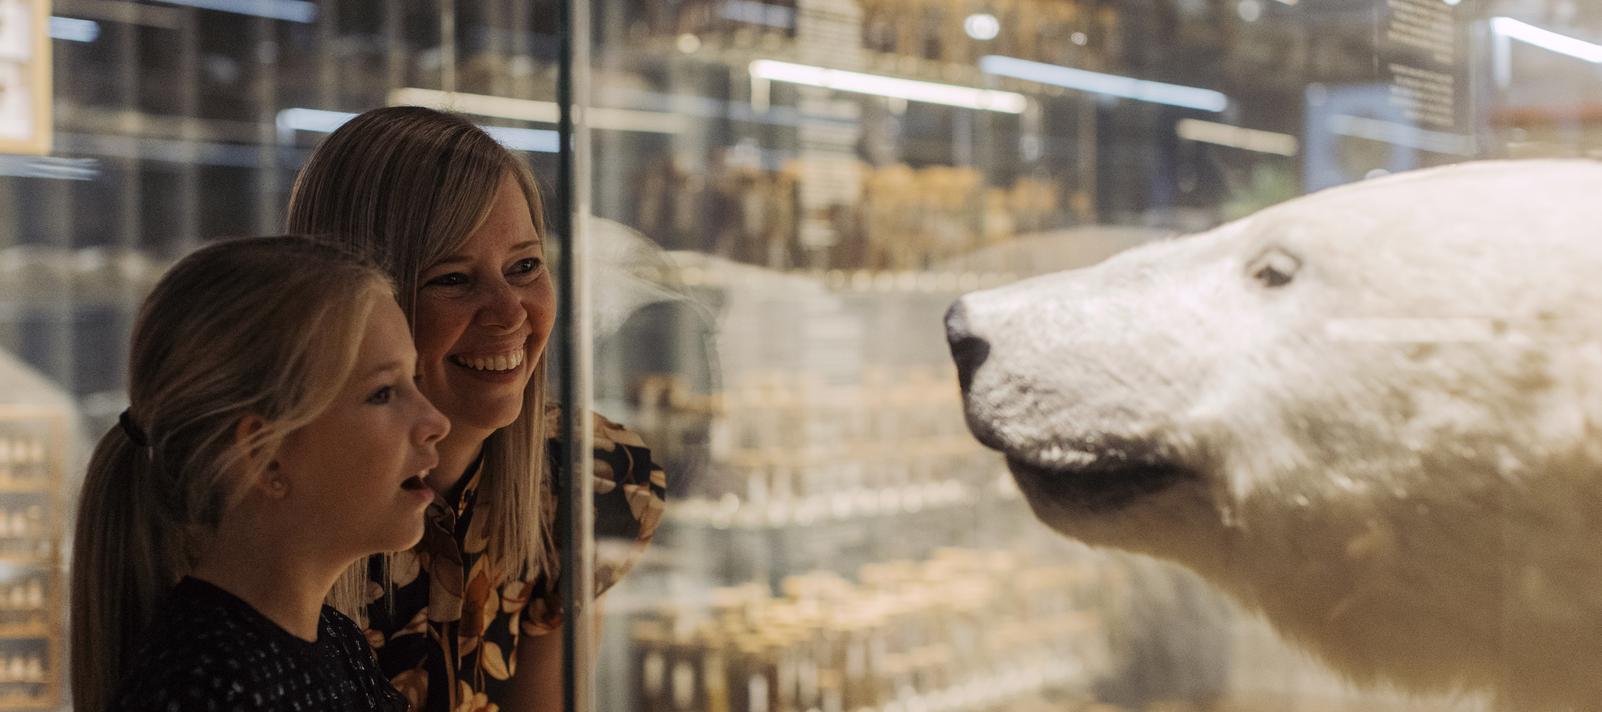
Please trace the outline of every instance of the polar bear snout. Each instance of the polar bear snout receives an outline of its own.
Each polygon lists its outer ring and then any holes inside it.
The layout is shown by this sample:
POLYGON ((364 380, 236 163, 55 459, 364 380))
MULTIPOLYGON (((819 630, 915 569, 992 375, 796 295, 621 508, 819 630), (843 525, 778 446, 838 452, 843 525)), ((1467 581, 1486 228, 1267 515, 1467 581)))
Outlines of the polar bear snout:
POLYGON ((983 364, 990 352, 990 343, 973 333, 967 317, 967 308, 960 298, 947 310, 944 321, 948 344, 956 367, 960 388, 966 393, 971 385, 974 372, 983 364))
POLYGON ((965 419, 970 431, 980 443, 992 449, 1004 450, 1003 444, 995 432, 989 419, 976 416, 973 406, 973 386, 976 373, 989 357, 991 352, 991 343, 976 333, 970 320, 970 310, 965 297, 954 302, 946 313, 944 322, 948 344, 957 372, 960 389, 964 402, 965 419))

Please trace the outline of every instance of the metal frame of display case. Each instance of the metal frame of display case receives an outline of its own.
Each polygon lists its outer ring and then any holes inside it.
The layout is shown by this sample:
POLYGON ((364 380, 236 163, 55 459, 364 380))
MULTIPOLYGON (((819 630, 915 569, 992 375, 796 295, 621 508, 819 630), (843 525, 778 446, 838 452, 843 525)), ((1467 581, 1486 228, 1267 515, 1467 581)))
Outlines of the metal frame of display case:
POLYGON ((559 28, 560 51, 557 98, 559 117, 559 155, 555 226, 562 243, 559 253, 558 333, 562 334, 558 380, 564 411, 564 458, 558 476, 557 531, 561 532, 561 595, 566 610, 563 627, 563 709, 567 712, 588 712, 594 709, 594 581, 594 531, 593 432, 591 424, 592 375, 589 248, 588 241, 590 135, 577 110, 589 104, 590 17, 588 0, 559 0, 559 28))

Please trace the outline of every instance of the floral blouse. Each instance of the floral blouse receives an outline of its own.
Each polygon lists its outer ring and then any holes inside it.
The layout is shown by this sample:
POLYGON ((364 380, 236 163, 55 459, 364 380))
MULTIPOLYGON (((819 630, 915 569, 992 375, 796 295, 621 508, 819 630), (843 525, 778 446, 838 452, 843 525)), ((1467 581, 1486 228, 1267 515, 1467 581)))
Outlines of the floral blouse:
MULTIPOLYGON (((486 517, 475 516, 481 468, 476 467, 455 496, 454 509, 438 499, 427 508, 424 538, 415 549, 393 556, 389 573, 394 592, 384 595, 382 573, 376 562, 371 572, 367 638, 376 653, 382 671, 419 711, 495 712, 508 693, 520 637, 545 635, 563 622, 558 575, 526 572, 510 582, 493 580, 494 552, 487 551, 486 517)), ((597 595, 611 587, 633 566, 653 536, 664 509, 666 477, 639 436, 596 414, 594 418, 595 528, 597 539, 621 538, 634 541, 627 554, 608 560, 598 551, 595 570, 597 595)), ((547 453, 554 473, 562 458, 560 411, 547 405, 547 453)), ((547 515, 554 518, 555 496, 547 496, 547 515)))

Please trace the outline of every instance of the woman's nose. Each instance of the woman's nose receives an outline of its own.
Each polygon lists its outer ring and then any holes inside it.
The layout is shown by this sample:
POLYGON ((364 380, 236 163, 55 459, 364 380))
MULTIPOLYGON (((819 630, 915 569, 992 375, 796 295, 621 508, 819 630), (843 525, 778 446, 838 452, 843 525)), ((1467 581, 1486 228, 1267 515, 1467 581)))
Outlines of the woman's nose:
POLYGON ((510 331, 522 325, 528 316, 520 295, 510 284, 498 283, 488 288, 478 314, 478 320, 481 325, 510 331))

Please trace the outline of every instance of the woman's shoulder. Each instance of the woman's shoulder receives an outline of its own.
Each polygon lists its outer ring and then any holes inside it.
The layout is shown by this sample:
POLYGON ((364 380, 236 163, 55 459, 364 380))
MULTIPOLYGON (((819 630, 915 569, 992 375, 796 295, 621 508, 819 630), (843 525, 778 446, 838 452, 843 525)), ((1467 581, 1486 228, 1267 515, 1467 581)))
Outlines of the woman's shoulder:
MULTIPOLYGON (((666 503, 668 474, 658 463, 642 437, 632 430, 601 414, 591 412, 593 444, 592 451, 596 513, 595 528, 598 537, 622 541, 635 540, 642 546, 650 541, 660 522, 666 503)), ((558 464, 565 449, 561 435, 563 413, 559 406, 547 403, 546 418, 550 454, 553 466, 558 464)), ((628 563, 617 566, 618 576, 630 566, 639 553, 635 551, 630 554, 628 563)), ((550 490, 547 502, 553 507, 560 494, 550 490)), ((556 487, 553 478, 546 478, 546 487, 556 487)))
MULTIPOLYGON (((656 461, 651 450, 639 434, 601 414, 591 411, 592 453, 597 496, 602 497, 622 489, 618 494, 633 503, 632 516, 638 520, 645 520, 647 534, 654 529, 666 493, 667 473, 656 461)), ((548 404, 546 408, 548 455, 552 466, 559 466, 566 450, 562 422, 563 414, 560 407, 548 404)), ((558 493, 553 491, 549 493, 553 502, 558 493)), ((547 487, 554 486, 554 482, 547 478, 547 487)))
MULTIPOLYGON (((601 449, 616 445, 649 449, 644 439, 632 430, 600 413, 591 411, 591 429, 596 448, 601 449)), ((547 401, 544 412, 545 431, 548 440, 561 441, 565 435, 565 410, 558 404, 547 401)))

